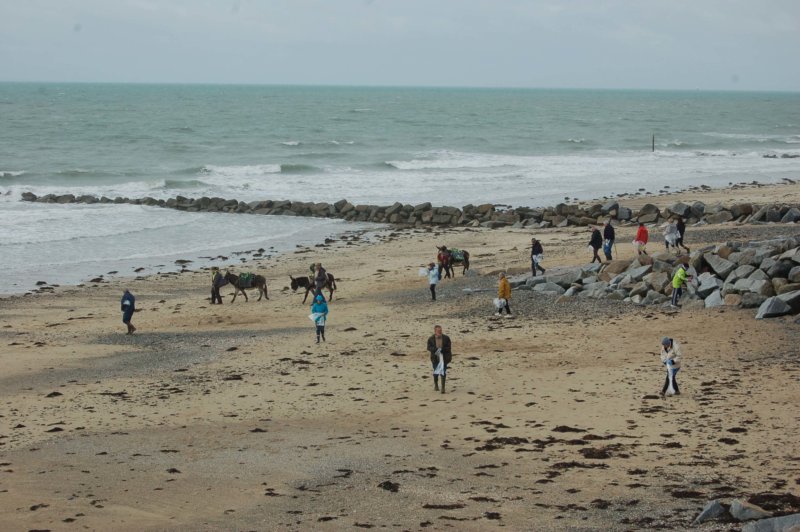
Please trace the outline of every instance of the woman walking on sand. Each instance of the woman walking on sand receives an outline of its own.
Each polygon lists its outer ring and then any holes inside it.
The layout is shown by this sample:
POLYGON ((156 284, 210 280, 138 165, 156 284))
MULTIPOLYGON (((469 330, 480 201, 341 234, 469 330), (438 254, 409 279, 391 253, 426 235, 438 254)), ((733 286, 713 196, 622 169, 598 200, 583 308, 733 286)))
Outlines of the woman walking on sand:
POLYGON ((682 355, 680 345, 671 338, 665 337, 661 341, 662 346, 660 355, 662 363, 667 367, 667 374, 665 382, 660 395, 664 397, 667 395, 679 395, 680 393, 676 380, 676 375, 680 368, 682 355))
POLYGON ((531 264, 532 276, 536 276, 538 270, 545 274, 545 269, 541 265, 543 258, 543 248, 541 242, 535 238, 531 238, 531 264))
POLYGON ((682 217, 678 216, 677 219, 676 226, 678 233, 678 238, 676 242, 676 250, 679 246, 687 252, 685 253, 690 253, 690 249, 684 245, 684 237, 686 228, 682 217))
POLYGON ((127 327, 127 333, 125 334, 131 335, 135 332, 136 328, 131 322, 135 309, 135 299, 128 289, 125 289, 121 300, 121 309, 123 313, 122 321, 127 327))
POLYGON ((668 223, 664 231, 664 235, 666 251, 669 252, 671 247, 675 249, 678 253, 678 248, 677 243, 679 239, 679 232, 676 224, 673 219, 669 219, 668 223))
POLYGON ((317 295, 314 302, 311 307, 311 317, 315 323, 316 329, 316 343, 320 343, 320 337, 324 343, 325 341, 325 325, 329 311, 328 306, 322 295, 317 295))
POLYGON ((500 301, 500 305, 497 312, 496 311, 495 316, 501 316, 504 309, 507 313, 507 317, 511 316, 510 304, 511 292, 511 288, 506 276, 502 271, 499 275, 498 298, 500 301))

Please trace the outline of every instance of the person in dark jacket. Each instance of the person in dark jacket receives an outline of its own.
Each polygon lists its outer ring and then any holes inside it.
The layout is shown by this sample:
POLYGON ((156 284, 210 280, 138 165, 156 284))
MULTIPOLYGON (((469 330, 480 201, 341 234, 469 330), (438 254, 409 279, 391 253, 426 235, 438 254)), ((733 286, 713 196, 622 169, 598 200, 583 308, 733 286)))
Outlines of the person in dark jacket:
POLYGON ((220 293, 220 289, 227 282, 224 278, 220 272, 218 267, 212 267, 211 299, 211 304, 222 304, 223 302, 220 293))
POLYGON ((678 232, 678 238, 676 242, 676 249, 679 247, 685 249, 686 253, 690 253, 690 249, 684 245, 684 237, 686 228, 682 216, 676 216, 677 220, 676 224, 678 232))
POLYGON ((135 309, 135 299, 128 289, 125 289, 121 300, 121 309, 123 313, 122 321, 127 327, 127 334, 131 336, 136 329, 131 322, 135 309))
POLYGON ((598 254, 599 251, 603 243, 603 239, 601 233, 597 227, 592 227, 592 233, 589 245, 593 250, 593 258, 591 262, 594 263, 596 259, 596 261, 602 264, 602 261, 598 254))
POLYGON ((543 248, 541 242, 535 238, 531 238, 531 263, 532 275, 535 276, 537 275, 537 269, 541 271, 543 275, 545 274, 545 270, 540 264, 543 259, 543 248))
POLYGON ((450 338, 442 333, 442 328, 439 324, 434 326, 434 335, 430 336, 427 342, 427 349, 430 353, 430 358, 433 368, 433 373, 434 387, 435 391, 439 391, 439 379, 441 376, 441 393, 445 394, 446 369, 452 358, 451 342, 450 338))
POLYGON ((604 253, 606 257, 609 261, 613 260, 612 255, 612 250, 614 245, 615 239, 615 229, 611 224, 611 220, 608 220, 605 224, 603 232, 603 236, 604 242, 603 247, 604 253))

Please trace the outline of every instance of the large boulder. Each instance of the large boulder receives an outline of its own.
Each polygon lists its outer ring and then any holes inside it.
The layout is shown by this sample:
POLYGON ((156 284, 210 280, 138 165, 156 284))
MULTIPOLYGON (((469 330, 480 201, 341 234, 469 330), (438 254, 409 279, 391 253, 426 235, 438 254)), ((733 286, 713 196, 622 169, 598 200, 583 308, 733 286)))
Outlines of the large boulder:
POLYGON ((724 283, 718 278, 710 273, 706 272, 699 275, 697 279, 698 283, 698 286, 696 291, 698 296, 705 299, 707 297, 713 292, 722 288, 724 283))
POLYGON ((753 212, 753 205, 750 203, 738 203, 731 206, 730 211, 734 219, 743 216, 751 215, 753 212))
POLYGON ((800 513, 758 520, 747 524, 742 528, 742 532, 796 532, 800 527, 800 513))
POLYGON ((593 298, 598 299, 604 297, 607 293, 608 283, 600 281, 602 282, 598 282, 584 285, 583 289, 579 295, 579 297, 584 298, 593 298))
POLYGON ((778 300, 779 299, 790 306, 792 313, 800 312, 800 290, 794 290, 796 291, 786 292, 777 296, 778 300))
POLYGON ((774 289, 771 280, 765 280, 748 278, 746 279, 738 279, 734 285, 732 292, 744 293, 745 292, 750 292, 762 295, 767 297, 774 295, 774 289))
POLYGON ((781 219, 781 223, 794 223, 800 220, 800 209, 795 207, 791 207, 781 219))
POLYGON ((667 273, 662 271, 663 272, 652 272, 644 276, 642 280, 654 290, 662 292, 667 285, 668 285, 670 281, 670 277, 667 273))
POLYGON ((632 210, 626 207, 620 206, 617 212, 617 219, 623 221, 629 221, 632 217, 632 210))
POLYGON ((759 308, 756 314, 756 319, 761 319, 782 316, 791 313, 791 307, 785 302, 780 299, 778 295, 767 299, 759 308))
POLYGON ((612 211, 617 211, 619 208, 619 204, 616 200, 611 200, 601 206, 601 214, 608 215, 612 211))
POLYGON ((625 273, 634 281, 638 281, 642 280, 645 275, 649 273, 652 269, 652 265, 642 265, 644 266, 633 267, 625 273))
POLYGON ((561 286, 567 288, 582 278, 582 270, 578 268, 574 268, 560 273, 547 275, 546 278, 548 283, 553 283, 561 286))
POLYGON ((705 522, 722 518, 727 514, 727 509, 723 506, 719 500, 713 500, 708 502, 701 512, 692 523, 693 527, 705 522))
POLYGON ((648 213, 646 214, 641 214, 637 217, 638 222, 646 224, 653 223, 657 222, 659 218, 659 213, 648 213))
POLYGON ((767 297, 762 295, 750 292, 746 292, 741 295, 741 306, 744 308, 758 308, 766 301, 767 297))
POLYGON ((748 502, 737 499, 732 502, 729 512, 732 516, 739 521, 746 521, 767 518, 773 515, 769 512, 758 506, 748 502))
POLYGON ((663 294, 654 290, 650 290, 647 294, 642 300, 642 303, 649 305, 656 304, 660 304, 666 302, 669 298, 663 294))
POLYGON ((768 276, 773 278, 777 277, 781 277, 788 278, 789 274, 795 264, 792 261, 786 260, 775 261, 775 263, 771 267, 765 270, 768 276))
POLYGON ((734 219, 734 218, 730 211, 724 210, 713 214, 706 215, 705 220, 710 224, 717 224, 727 222, 734 219))
POLYGON ((782 286, 776 290, 777 295, 781 295, 786 293, 795 291, 800 290, 800 283, 789 283, 782 286))
POLYGON ((532 290, 538 292, 550 293, 554 293, 560 295, 564 294, 566 290, 561 286, 555 283, 551 282, 546 282, 535 285, 532 290))
POLYGON ((720 306, 724 305, 724 301, 721 295, 720 290, 716 290, 706 297, 704 303, 705 308, 711 308, 720 306))
POLYGON ((706 262, 721 279, 725 279, 737 266, 736 263, 712 254, 705 254, 704 258, 706 262))
POLYGON ((691 214, 691 207, 687 204, 679 202, 669 207, 668 211, 679 216, 685 218, 689 217, 691 214))

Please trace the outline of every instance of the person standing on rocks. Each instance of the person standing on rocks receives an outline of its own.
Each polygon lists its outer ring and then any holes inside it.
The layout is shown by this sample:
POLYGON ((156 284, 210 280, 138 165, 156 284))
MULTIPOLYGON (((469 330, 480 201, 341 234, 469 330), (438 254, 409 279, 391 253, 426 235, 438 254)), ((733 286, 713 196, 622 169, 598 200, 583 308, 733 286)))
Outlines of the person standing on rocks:
POLYGON ((532 275, 535 276, 537 275, 537 269, 541 271, 543 275, 545 274, 545 270, 540 264, 543 259, 543 248, 541 243, 537 238, 532 238, 531 243, 531 265, 532 275))
POLYGON ((676 379, 676 375, 681 366, 682 354, 679 343, 668 337, 663 337, 661 344, 661 360, 667 369, 667 376, 664 385, 660 394, 662 398, 668 395, 679 395, 680 393, 676 379))
POLYGON ((136 328, 132 323, 132 317, 135 311, 135 298, 131 292, 127 289, 125 289, 121 300, 121 309, 123 313, 122 321, 127 327, 127 333, 125 334, 131 335, 135 332, 136 328))
POLYGON ((436 301, 436 286, 440 279, 439 275, 439 271, 434 263, 430 263, 428 267, 428 276, 429 288, 431 293, 432 301, 436 301))
POLYGON ((498 297, 501 301, 501 305, 495 315, 500 317, 505 309, 508 318, 511 316, 510 304, 511 292, 511 287, 506 277, 505 273, 501 272, 499 276, 498 297))
POLYGON ((211 284, 211 304, 223 304, 223 302, 220 293, 220 289, 226 282, 224 278, 220 272, 218 267, 214 266, 211 271, 211 275, 212 279, 211 284))
POLYGON ((684 249, 685 249, 686 253, 690 253, 690 249, 684 245, 684 237, 686 228, 682 217, 678 216, 676 222, 676 226, 678 233, 678 237, 676 241, 676 250, 679 246, 684 249))
POLYGON ((649 237, 649 233, 643 222, 639 222, 639 226, 633 243, 638 256, 639 255, 647 255, 646 249, 646 245, 648 241, 649 237))
POLYGON ((598 253, 603 244, 603 239, 598 227, 594 227, 591 229, 592 233, 591 238, 589 244, 593 251, 593 257, 591 262, 594 264, 595 260, 599 263, 603 263, 598 253))
POLYGON ((677 226, 672 218, 670 218, 666 227, 664 231, 664 235, 666 251, 669 252, 671 247, 678 251, 677 242, 679 239, 679 232, 677 226))
POLYGON ((311 307, 311 316, 315 323, 316 329, 316 343, 320 344, 320 337, 324 343, 325 341, 325 325, 329 311, 328 306, 322 295, 317 295, 314 302, 311 307))
POLYGON ((430 336, 427 342, 427 349, 430 354, 430 358, 433 368, 434 389, 444 394, 445 390, 446 374, 447 368, 452 358, 452 351, 450 337, 442 333, 442 327, 439 325, 434 325, 434 334, 430 336), (441 390, 439 386, 439 378, 441 378, 441 390))
POLYGON ((687 265, 685 260, 680 263, 678 268, 672 278, 672 293, 671 308, 678 308, 678 302, 682 294, 682 288, 687 281, 691 281, 692 276, 687 275, 686 267, 687 265))
POLYGON ((603 232, 603 237, 604 241, 603 248, 606 259, 609 261, 613 260, 612 254, 612 250, 615 242, 615 230, 611 223, 610 219, 606 221, 603 232))

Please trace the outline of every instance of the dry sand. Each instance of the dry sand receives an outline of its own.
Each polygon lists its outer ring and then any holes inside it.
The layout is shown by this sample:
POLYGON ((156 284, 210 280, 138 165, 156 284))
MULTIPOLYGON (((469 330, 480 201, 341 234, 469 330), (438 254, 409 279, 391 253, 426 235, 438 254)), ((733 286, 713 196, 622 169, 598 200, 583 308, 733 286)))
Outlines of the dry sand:
MULTIPOLYGON (((514 530, 687 528, 707 498, 797 493, 800 482, 798 327, 790 318, 756 322, 752 310, 665 311, 613 302, 576 300, 560 303, 537 293, 514 291, 512 319, 492 317, 497 270, 527 271, 531 231, 462 229, 382 231, 373 243, 341 242, 247 265, 270 279, 270 301, 231 302, 225 287, 225 306, 210 306, 207 271, 80 287, 0 300, 0 396, 0 529, 193 530, 353 529, 358 528, 484 530, 502 526, 514 530), (326 344, 315 344, 308 306, 287 288, 289 273, 302 273, 318 259, 338 278, 339 289, 332 304, 326 344), (442 243, 470 250, 476 275, 444 281, 434 304, 417 270, 442 243), (438 322, 455 346, 445 395, 434 393, 425 342, 438 322), (665 375, 657 354, 664 334, 683 343, 685 362, 678 376, 683 394, 663 400, 657 397, 665 375), (124 284, 137 296, 136 335, 124 336, 118 301, 124 284)), ((586 229, 541 230, 548 269, 588 262, 586 229)), ((794 226, 723 226, 689 229, 688 245, 798 233, 794 226)), ((707 201, 800 195, 796 184, 698 193, 686 198, 707 201)), ((630 241, 634 228, 623 228, 617 241, 630 241)), ((663 206, 676 200, 671 196, 646 199, 663 206)), ((767 495, 761 498, 765 505, 787 503, 767 495)), ((705 525, 705 529, 736 529, 736 525, 705 525)), ((630 245, 619 246, 620 256, 631 256, 630 245)))

